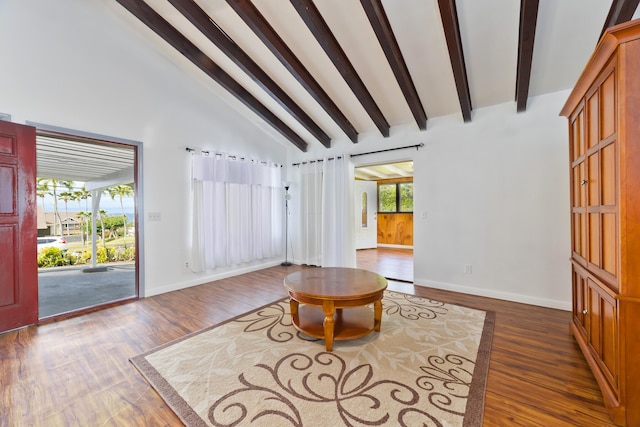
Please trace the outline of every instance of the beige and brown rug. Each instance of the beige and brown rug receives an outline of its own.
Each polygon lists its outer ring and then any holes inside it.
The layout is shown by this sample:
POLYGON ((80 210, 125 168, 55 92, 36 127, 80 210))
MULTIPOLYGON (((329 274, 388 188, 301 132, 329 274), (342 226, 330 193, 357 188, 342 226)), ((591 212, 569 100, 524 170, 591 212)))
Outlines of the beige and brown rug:
POLYGON ((310 338, 298 333, 291 324, 288 300, 282 300, 165 345, 130 359, 187 426, 389 426, 482 426, 485 387, 495 314, 395 292, 385 291, 382 330, 355 340, 335 342, 333 352, 325 352, 324 341, 310 338))

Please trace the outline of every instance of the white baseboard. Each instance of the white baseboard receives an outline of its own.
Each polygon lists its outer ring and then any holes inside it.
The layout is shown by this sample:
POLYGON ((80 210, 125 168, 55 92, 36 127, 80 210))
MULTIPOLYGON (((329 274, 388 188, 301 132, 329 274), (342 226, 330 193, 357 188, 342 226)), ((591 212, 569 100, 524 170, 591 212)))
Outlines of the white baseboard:
POLYGON ((279 259, 277 260, 272 260, 268 262, 259 264, 254 264, 247 266, 219 271, 208 272, 200 274, 195 278, 191 280, 174 283, 159 287, 150 289, 143 297, 148 297, 199 285, 218 280, 256 271, 279 265, 283 261, 279 259))
POLYGON ((572 307, 571 301, 564 301, 542 298, 507 292, 476 288, 454 284, 414 278, 414 285, 427 287, 473 295, 486 297, 509 301, 562 310, 571 311, 572 307))
POLYGON ((387 248, 406 249, 412 249, 415 247, 412 245, 406 245, 386 244, 378 244, 377 247, 383 248, 387 248))

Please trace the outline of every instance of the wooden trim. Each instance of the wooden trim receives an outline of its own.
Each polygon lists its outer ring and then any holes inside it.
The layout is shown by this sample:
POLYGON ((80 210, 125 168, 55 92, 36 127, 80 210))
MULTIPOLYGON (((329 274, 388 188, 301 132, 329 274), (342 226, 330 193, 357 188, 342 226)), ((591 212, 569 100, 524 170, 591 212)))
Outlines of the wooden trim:
POLYGON ((361 0, 362 5, 390 66, 410 108, 418 126, 422 130, 426 129, 427 117, 412 79, 384 9, 381 0, 361 0))
POLYGON ((327 148, 331 148, 331 139, 293 99, 272 79, 228 36, 202 8, 192 0, 167 0, 181 13, 200 31, 230 59, 273 98, 306 129, 327 148))
POLYGON ((453 72, 464 122, 471 122, 471 117, 472 105, 465 64, 456 7, 455 0, 438 0, 439 7, 453 72))
POLYGON ((116 0, 128 11, 183 55, 252 111, 264 120, 303 152, 307 152, 307 143, 228 74, 223 70, 212 60, 142 0, 116 0))
POLYGON ((335 37, 314 4, 312 0, 289 0, 334 65, 362 105, 381 133, 385 137, 389 137, 390 131, 390 126, 368 90, 335 37))
POLYGON ((265 45, 280 61, 307 91, 323 108, 354 144, 358 142, 358 133, 352 124, 295 55, 255 6, 248 0, 227 0, 228 4, 265 45))
POLYGON ((628 42, 636 39, 640 39, 640 32, 634 30, 637 25, 637 20, 617 25, 608 29, 600 40, 595 50, 586 65, 560 113, 560 116, 569 117, 575 109, 591 86, 596 77, 604 67, 620 44, 628 42))

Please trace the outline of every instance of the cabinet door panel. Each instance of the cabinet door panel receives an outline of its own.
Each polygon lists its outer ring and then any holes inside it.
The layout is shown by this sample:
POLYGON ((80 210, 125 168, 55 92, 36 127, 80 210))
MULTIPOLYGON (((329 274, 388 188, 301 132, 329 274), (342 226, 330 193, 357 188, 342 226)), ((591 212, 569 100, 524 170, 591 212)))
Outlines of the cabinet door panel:
POLYGON ((600 161, 598 151, 588 156, 587 161, 588 174, 587 195, 588 206, 596 206, 600 205, 599 188, 599 179, 600 161))
POLYGON ((587 178, 585 162, 583 161, 578 165, 579 174, 579 178, 578 185, 580 186, 579 197, 579 206, 584 207, 587 205, 586 200, 586 192, 588 180, 587 178))
POLYGON ((587 280, 588 304, 587 337, 589 345, 599 365, 607 380, 616 391, 618 387, 618 334, 617 311, 617 303, 615 299, 605 291, 602 285, 588 277, 587 280))
POLYGON ((589 252, 588 262, 600 267, 600 213, 588 213, 589 228, 588 243, 589 252))
POLYGON ((573 216, 574 222, 573 220, 574 245, 573 252, 585 260, 587 259, 586 248, 586 226, 585 219, 586 215, 581 213, 575 213, 573 216))
POLYGON ((599 106, 598 91, 596 90, 592 96, 587 100, 587 109, 588 113, 587 126, 587 148, 591 148, 597 145, 600 140, 600 135, 598 123, 599 110, 599 106))
POLYGON ((600 155, 600 159, 601 163, 600 170, 601 200, 601 205, 614 205, 617 203, 616 190, 616 177, 617 173, 616 162, 616 146, 615 141, 602 148, 600 155))
POLYGON ((573 202, 573 207, 578 207, 585 206, 584 201, 584 188, 583 179, 585 179, 584 174, 584 165, 585 164, 581 163, 574 167, 572 172, 573 202))
POLYGON ((600 324, 602 340, 601 358, 609 381, 611 385, 617 388, 618 384, 618 365, 617 361, 618 357, 617 350, 617 309, 616 300, 607 295, 601 295, 601 306, 600 310, 601 314, 600 324))
POLYGON ((573 268, 572 287, 573 285, 573 311, 575 320, 580 329, 581 333, 586 337, 588 328, 587 321, 588 320, 586 299, 587 295, 587 283, 586 278, 573 268))
POLYGON ((602 352, 601 341, 601 329, 600 320, 601 316, 600 309, 601 307, 599 294, 597 290, 597 285, 590 279, 588 279, 588 300, 589 308, 588 337, 589 343, 594 353, 600 357, 602 352))
POLYGON ((572 162, 580 158, 584 153, 583 149, 584 145, 583 134, 583 129, 582 125, 583 121, 583 116, 584 112, 580 111, 573 121, 571 125, 571 157, 572 162))
POLYGON ((616 130, 615 121, 616 108, 615 91, 615 74, 613 71, 600 86, 600 117, 601 139, 605 139, 614 134, 616 130))
POLYGON ((617 244, 617 223, 616 219, 617 215, 614 213, 606 213, 602 215, 602 224, 601 228, 602 232, 602 253, 603 257, 602 264, 602 268, 609 273, 617 277, 617 253, 618 249, 617 244))

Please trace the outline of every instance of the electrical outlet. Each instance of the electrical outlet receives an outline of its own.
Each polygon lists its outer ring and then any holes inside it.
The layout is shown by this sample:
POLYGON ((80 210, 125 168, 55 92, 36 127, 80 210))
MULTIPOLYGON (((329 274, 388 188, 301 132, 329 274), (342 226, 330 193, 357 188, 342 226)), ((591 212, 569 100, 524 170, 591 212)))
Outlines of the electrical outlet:
POLYGON ((185 263, 185 268, 189 268, 189 263, 187 260, 185 263))
POLYGON ((147 217, 149 221, 161 221, 161 213, 159 212, 148 212, 147 217))
POLYGON ((472 265, 470 264, 465 264, 464 268, 465 274, 472 274, 472 265))

